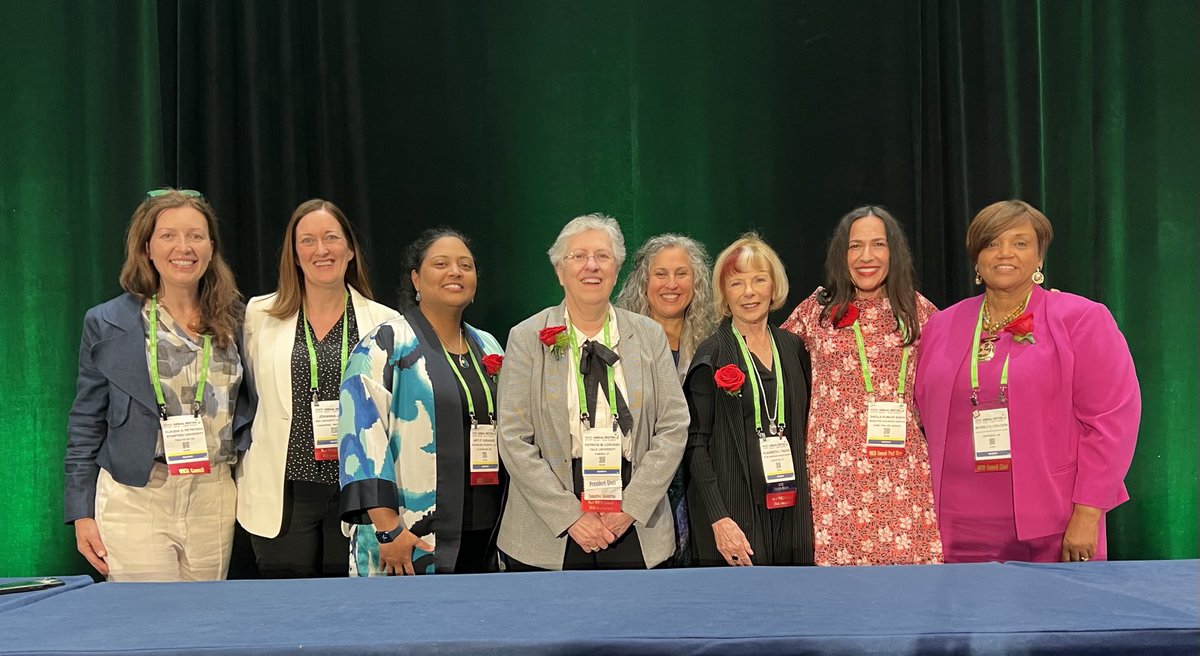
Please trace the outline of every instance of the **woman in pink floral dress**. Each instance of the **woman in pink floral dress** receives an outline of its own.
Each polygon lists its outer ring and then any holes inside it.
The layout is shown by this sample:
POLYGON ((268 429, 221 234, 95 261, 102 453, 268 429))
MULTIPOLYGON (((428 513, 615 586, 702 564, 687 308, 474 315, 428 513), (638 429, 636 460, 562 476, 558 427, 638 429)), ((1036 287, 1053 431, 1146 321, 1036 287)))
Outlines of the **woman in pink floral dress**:
POLYGON ((934 513, 928 454, 911 401, 917 361, 920 329, 937 308, 915 290, 912 260, 904 233, 895 219, 881 207, 867 206, 853 210, 839 221, 829 246, 826 262, 826 284, 803 301, 782 326, 801 338, 812 358, 813 375, 807 451, 815 537, 815 564, 822 565, 918 564, 942 562, 942 546, 934 513))

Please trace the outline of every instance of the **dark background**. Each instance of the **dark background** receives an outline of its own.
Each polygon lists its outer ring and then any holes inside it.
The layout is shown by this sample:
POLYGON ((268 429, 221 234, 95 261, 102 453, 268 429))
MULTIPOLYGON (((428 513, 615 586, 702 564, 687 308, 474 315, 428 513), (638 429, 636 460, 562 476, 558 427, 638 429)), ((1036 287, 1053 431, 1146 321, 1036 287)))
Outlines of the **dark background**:
POLYGON ((646 237, 669 230, 691 234, 716 252, 743 231, 755 228, 781 252, 792 281, 787 312, 819 283, 826 241, 835 219, 858 204, 884 204, 903 221, 912 241, 923 293, 941 307, 976 293, 963 246, 967 222, 984 204, 1020 197, 1045 210, 1057 232, 1046 263, 1047 285, 1098 299, 1112 310, 1130 343, 1143 387, 1145 409, 1138 453, 1128 480, 1133 500, 1110 515, 1110 552, 1115 559, 1197 556, 1197 215, 1200 8, 1191 0, 914 1, 578 2, 535 0, 429 2, 54 0, 0 5, 0 234, 8 247, 0 299, 9 321, 0 323, 1 459, 0 487, 10 492, 1 576, 82 572, 70 529, 61 525, 61 463, 82 314, 116 293, 125 225, 146 189, 168 184, 203 190, 222 219, 226 250, 246 296, 273 291, 283 227, 295 205, 313 196, 332 200, 346 210, 364 240, 378 300, 394 305, 400 251, 423 227, 451 225, 472 236, 481 272, 479 297, 466 319, 504 339, 511 324, 562 298, 544 253, 565 221, 579 214, 601 210, 621 221, 631 253, 646 237))

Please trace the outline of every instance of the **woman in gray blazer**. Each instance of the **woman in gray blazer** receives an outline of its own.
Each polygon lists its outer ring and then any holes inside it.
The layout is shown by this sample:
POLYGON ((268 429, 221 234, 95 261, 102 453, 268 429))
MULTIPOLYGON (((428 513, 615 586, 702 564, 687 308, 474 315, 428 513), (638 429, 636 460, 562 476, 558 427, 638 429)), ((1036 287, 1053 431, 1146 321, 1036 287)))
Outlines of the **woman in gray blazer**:
POLYGON ((599 213, 574 218, 563 228, 548 254, 564 293, 563 303, 541 311, 513 328, 508 339, 505 365, 499 381, 498 430, 499 451, 512 480, 497 542, 509 570, 655 568, 675 551, 674 528, 666 491, 681 460, 687 437, 688 412, 663 328, 649 318, 612 307, 610 297, 625 254, 624 240, 616 220, 599 213))
MULTIPOLYGON (((682 383, 699 344, 713 332, 718 320, 713 306, 710 276, 711 264, 704 246, 695 240, 679 234, 666 233, 649 238, 635 253, 631 269, 617 298, 618 307, 653 318, 664 330, 682 383)), ((671 565, 677 567, 690 566, 690 525, 684 493, 687 484, 685 468, 680 467, 668 489, 668 495, 675 523, 677 549, 671 565)))

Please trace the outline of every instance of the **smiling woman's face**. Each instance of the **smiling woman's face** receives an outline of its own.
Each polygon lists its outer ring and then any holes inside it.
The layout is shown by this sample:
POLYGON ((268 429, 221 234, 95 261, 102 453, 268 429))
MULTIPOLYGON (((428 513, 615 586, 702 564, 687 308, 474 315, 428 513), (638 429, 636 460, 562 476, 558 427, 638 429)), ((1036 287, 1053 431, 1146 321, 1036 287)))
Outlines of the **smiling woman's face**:
POLYGON ((617 269, 612 242, 604 230, 588 230, 571 237, 566 244, 566 258, 557 264, 556 273, 568 300, 576 305, 591 307, 608 304, 617 278, 617 269))
POLYGON ((474 300, 477 287, 477 275, 474 258, 468 247, 458 237, 442 237, 433 242, 428 249, 418 271, 411 272, 414 288, 421 296, 420 307, 438 307, 462 310, 474 300))
POLYGON ((1037 235, 1030 221, 1027 219, 1012 228, 1003 232, 987 244, 980 252, 976 261, 976 270, 989 289, 1001 291, 1017 291, 1032 284, 1032 275, 1041 264, 1037 235))

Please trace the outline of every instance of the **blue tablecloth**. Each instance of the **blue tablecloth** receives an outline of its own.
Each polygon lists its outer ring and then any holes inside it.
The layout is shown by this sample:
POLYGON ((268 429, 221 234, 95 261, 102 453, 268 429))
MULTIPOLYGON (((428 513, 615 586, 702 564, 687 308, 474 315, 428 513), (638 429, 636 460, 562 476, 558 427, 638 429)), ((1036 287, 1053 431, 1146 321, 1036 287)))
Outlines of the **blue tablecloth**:
POLYGON ((1047 565, 1006 564, 841 568, 755 568, 474 575, 380 579, 343 579, 166 584, 98 584, 58 595, 0 615, 0 653, 78 654, 85 653, 281 654, 300 650, 317 654, 417 653, 422 654, 600 654, 940 652, 1002 653, 1045 650, 1060 653, 1195 653, 1200 646, 1200 566, 1195 560, 1047 565))
MULTIPOLYGON (((64 585, 46 589, 23 592, 17 592, 0 595, 0 613, 2 613, 34 603, 62 593, 89 585, 93 583, 92 578, 88 576, 70 576, 66 577, 57 577, 64 581, 64 585)), ((0 578, 0 583, 30 580, 31 576, 22 578, 0 578)))

